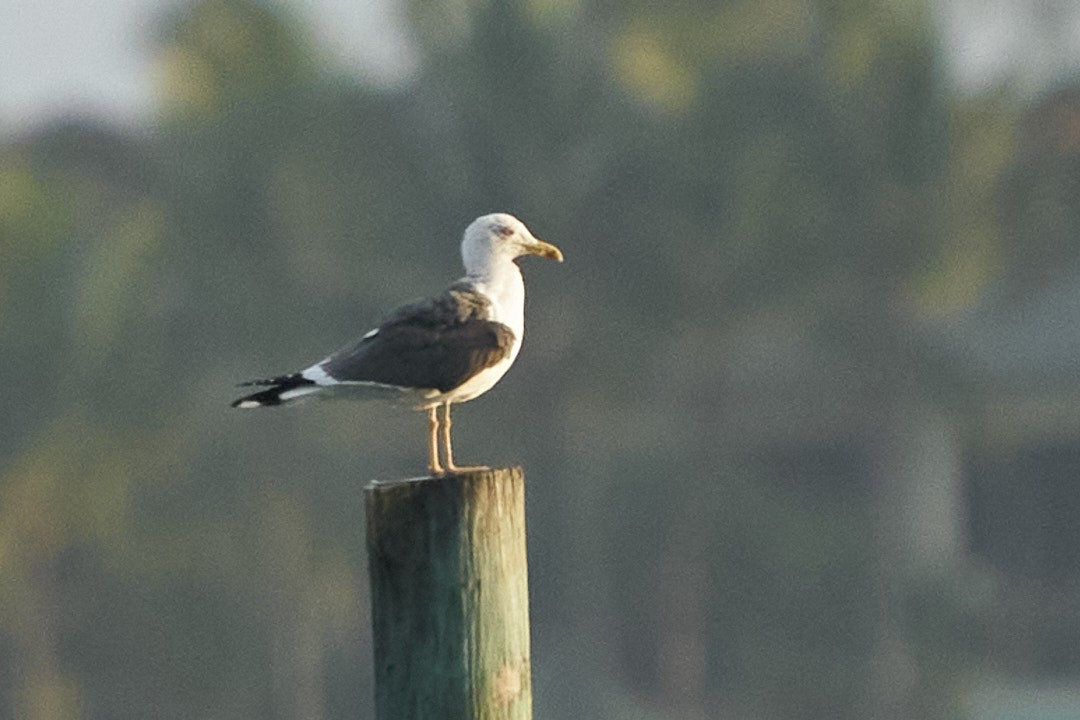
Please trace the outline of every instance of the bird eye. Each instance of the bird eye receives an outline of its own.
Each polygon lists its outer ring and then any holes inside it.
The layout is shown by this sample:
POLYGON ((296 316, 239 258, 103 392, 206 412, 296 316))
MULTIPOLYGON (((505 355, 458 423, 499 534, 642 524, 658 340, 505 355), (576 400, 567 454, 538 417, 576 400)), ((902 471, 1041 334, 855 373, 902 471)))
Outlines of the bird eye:
POLYGON ((500 236, 504 238, 508 238, 514 234, 514 230, 510 227, 505 225, 501 225, 496 228, 496 233, 500 236))

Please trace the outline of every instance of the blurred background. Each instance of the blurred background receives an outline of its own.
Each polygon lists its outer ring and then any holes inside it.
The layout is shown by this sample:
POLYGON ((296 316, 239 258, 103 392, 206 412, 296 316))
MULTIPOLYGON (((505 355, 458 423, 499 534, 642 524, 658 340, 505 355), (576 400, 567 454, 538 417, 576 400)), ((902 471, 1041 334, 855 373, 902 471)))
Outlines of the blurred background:
POLYGON ((496 389, 455 413, 458 459, 527 468, 536 718, 1051 720, 1080 717, 1080 6, 1070 0, 696 0, 663 4, 630 0, 385 0, 272 3, 247 0, 4 3, 0 14, 0 720, 372 717, 372 680, 362 490, 368 481, 423 473, 425 419, 405 411, 335 402, 244 414, 228 409, 236 381, 299 368, 366 330, 388 309, 456 279, 460 232, 479 213, 512 211, 567 254, 565 265, 526 261, 529 333, 517 365, 496 389))

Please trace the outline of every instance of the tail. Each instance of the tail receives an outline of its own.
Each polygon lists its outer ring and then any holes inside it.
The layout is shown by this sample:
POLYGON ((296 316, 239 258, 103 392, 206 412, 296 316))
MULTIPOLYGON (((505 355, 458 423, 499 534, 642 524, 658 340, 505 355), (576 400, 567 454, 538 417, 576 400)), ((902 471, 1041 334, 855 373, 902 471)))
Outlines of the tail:
POLYGON ((245 409, 258 407, 279 405, 285 402, 314 393, 319 391, 319 386, 313 381, 303 377, 299 372, 291 375, 279 376, 274 378, 244 382, 239 386, 266 386, 264 390, 239 398, 231 403, 231 407, 245 409))

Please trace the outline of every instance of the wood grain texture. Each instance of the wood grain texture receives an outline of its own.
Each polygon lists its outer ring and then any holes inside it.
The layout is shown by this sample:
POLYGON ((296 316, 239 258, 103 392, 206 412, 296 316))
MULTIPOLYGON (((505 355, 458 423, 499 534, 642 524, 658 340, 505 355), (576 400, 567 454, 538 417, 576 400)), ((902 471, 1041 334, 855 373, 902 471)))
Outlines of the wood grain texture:
POLYGON ((521 468, 502 468, 411 480, 373 483, 366 489, 367 527, 376 677, 376 713, 378 720, 532 720, 524 493, 524 477, 521 468))

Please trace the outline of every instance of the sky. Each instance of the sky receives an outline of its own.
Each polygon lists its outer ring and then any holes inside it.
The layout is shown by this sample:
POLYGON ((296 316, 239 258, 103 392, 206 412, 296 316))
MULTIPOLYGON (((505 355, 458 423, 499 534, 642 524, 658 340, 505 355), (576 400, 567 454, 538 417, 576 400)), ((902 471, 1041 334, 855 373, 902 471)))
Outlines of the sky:
POLYGON ((933 9, 949 70, 951 80, 960 91, 971 94, 988 90, 1007 81, 1020 94, 1041 93, 1049 85, 1067 76, 1075 77, 1080 67, 1080 3, 1075 0, 929 0, 933 9))
MULTIPOLYGON (((187 0, 0 0, 0 138, 27 130, 45 118, 61 115, 80 115, 103 118, 122 124, 140 124, 154 115, 152 36, 163 13, 187 0)), ((962 92, 977 93, 1007 81, 1022 91, 1039 92, 1057 77, 1075 74, 1080 66, 1080 3, 1075 0, 931 0, 952 83, 962 92)), ((306 19, 330 63, 373 82, 389 83, 408 75, 417 62, 409 42, 401 0, 282 0, 296 14, 306 19)))
MULTIPOLYGON (((155 107, 153 38, 162 18, 172 8, 181 7, 189 0, 74 0, 0 0, 0 137, 28 129, 49 116, 76 115, 104 118, 122 124, 139 124, 153 115, 155 107)), ((312 0, 281 3, 307 22, 330 63, 373 82, 388 83, 408 74, 416 63, 405 29, 402 4, 395 0, 312 0)))

